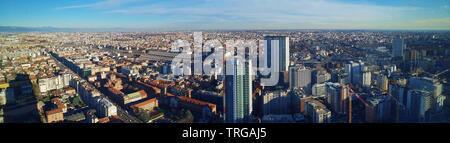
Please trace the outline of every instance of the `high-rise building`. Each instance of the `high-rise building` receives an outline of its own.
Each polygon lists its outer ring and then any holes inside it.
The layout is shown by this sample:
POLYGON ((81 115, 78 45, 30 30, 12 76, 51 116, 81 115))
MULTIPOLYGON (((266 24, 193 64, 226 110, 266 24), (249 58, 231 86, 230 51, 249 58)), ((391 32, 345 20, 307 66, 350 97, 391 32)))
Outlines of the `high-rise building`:
POLYGON ((406 94, 407 96, 407 89, 406 85, 399 83, 393 82, 395 83, 390 83, 389 86, 389 94, 396 98, 401 104, 406 105, 407 98, 406 94))
POLYGON ((289 68, 289 87, 290 89, 301 88, 305 89, 305 91, 309 92, 309 90, 311 87, 311 70, 304 67, 297 66, 293 66, 289 68))
POLYGON ((349 63, 345 65, 345 72, 348 73, 350 80, 349 78, 350 83, 354 84, 361 83, 362 79, 362 73, 364 70, 364 62, 360 61, 356 62, 350 61, 349 63))
POLYGON ((5 105, 7 100, 6 97, 6 89, 0 88, 0 105, 5 105))
POLYGON ((271 67, 272 63, 271 58, 274 57, 279 57, 279 64, 278 62, 280 72, 286 72, 288 71, 289 63, 289 37, 285 36, 265 36, 264 39, 265 40, 267 41, 265 52, 268 54, 267 59, 268 67, 271 67), (278 51, 273 53, 278 53, 278 55, 270 55, 272 54, 272 50, 276 50, 278 51))
POLYGON ((407 96, 407 104, 406 106, 409 112, 409 117, 410 121, 415 122, 424 122, 429 121, 429 113, 430 113, 432 109, 433 99, 432 93, 422 90, 409 90, 407 96))
POLYGON ((315 96, 322 96, 326 95, 326 84, 324 83, 320 84, 314 84, 312 88, 312 95, 315 96))
POLYGON ((368 105, 369 106, 365 106, 365 120, 368 122, 388 122, 393 120, 393 116, 392 111, 393 101, 389 96, 381 95, 375 95, 367 98, 366 101, 368 105))
POLYGON ((288 114, 292 113, 290 109, 292 102, 291 94, 289 94, 285 91, 278 90, 276 91, 271 91, 264 93, 262 100, 263 100, 263 108, 262 106, 263 111, 263 115, 276 114, 288 114))
POLYGON ((326 88, 326 93, 327 101, 331 106, 331 107, 334 112, 341 113, 343 114, 347 112, 348 106, 348 89, 345 85, 341 85, 337 83, 335 83, 327 82, 326 84, 325 82, 326 88))
POLYGON ((290 64, 290 59, 289 61, 290 56, 289 51, 289 37, 285 36, 265 36, 264 39, 267 43, 265 43, 265 47, 264 52, 267 53, 267 58, 264 60, 267 60, 267 67, 272 68, 274 68, 271 66, 278 66, 279 72, 279 80, 278 84, 281 85, 285 85, 288 80, 288 72, 290 64), (272 58, 277 58, 279 59, 278 63, 272 63, 272 58), (271 55, 274 54, 276 55, 271 55))
POLYGON ((438 96, 442 94, 443 86, 440 82, 439 80, 427 77, 411 77, 409 80, 409 88, 411 89, 422 90, 430 92, 433 96, 435 98, 438 96))
POLYGON ((225 92, 224 101, 225 111, 224 109, 225 115, 225 122, 235 123, 238 122, 246 122, 251 120, 252 108, 252 90, 251 61, 243 62, 238 60, 234 60, 233 67, 226 67, 228 68, 232 68, 234 74, 230 75, 227 74, 225 78, 225 92))
POLYGON ((388 90, 389 83, 388 79, 386 75, 378 75, 377 78, 377 86, 380 91, 384 93, 386 93, 388 90))
POLYGON ((317 123, 330 123, 331 121, 331 113, 326 107, 326 106, 319 101, 315 99, 305 100, 305 110, 305 114, 311 118, 312 122, 317 123))
POLYGON ((396 59, 402 60, 403 58, 404 52, 404 48, 405 50, 406 46, 404 42, 404 39, 400 38, 401 37, 398 37, 394 38, 392 46, 392 56, 395 60, 396 59))
POLYGON ((362 80, 361 78, 362 84, 362 86, 365 87, 370 87, 371 85, 371 72, 367 71, 364 71, 362 74, 362 80))
POLYGON ((324 83, 330 80, 331 78, 331 73, 330 75, 327 71, 323 70, 315 70, 313 76, 312 75, 313 79, 313 84, 319 84, 324 83))

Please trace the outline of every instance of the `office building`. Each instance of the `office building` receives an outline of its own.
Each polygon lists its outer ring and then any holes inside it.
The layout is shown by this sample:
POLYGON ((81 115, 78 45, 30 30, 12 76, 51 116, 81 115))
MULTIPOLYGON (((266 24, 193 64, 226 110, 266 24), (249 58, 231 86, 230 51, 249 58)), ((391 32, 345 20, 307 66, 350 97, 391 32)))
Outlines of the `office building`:
POLYGON ((377 86, 380 91, 384 93, 387 93, 389 88, 389 82, 387 77, 388 76, 384 75, 381 74, 377 76, 377 86))
POLYGON ((350 83, 355 84, 361 83, 362 79, 362 73, 364 70, 364 62, 360 61, 356 62, 350 61, 349 63, 345 65, 345 71, 348 75, 350 83))
POLYGON ((263 111, 263 115, 276 114, 290 114, 291 112, 290 105, 292 105, 292 97, 285 91, 278 90, 276 91, 270 91, 263 94, 263 99, 262 97, 263 103, 262 107, 263 111))
POLYGON ((361 81, 362 81, 361 85, 364 87, 370 88, 371 84, 371 78, 372 80, 371 74, 372 73, 368 71, 364 71, 362 74, 362 77, 361 81))
POLYGON ((251 61, 244 62, 238 61, 240 60, 235 60, 232 67, 226 67, 228 68, 232 68, 234 75, 226 75, 225 80, 225 90, 224 101, 225 111, 224 109, 225 115, 225 122, 230 122, 234 123, 239 122, 246 122, 251 120, 252 108, 252 86, 251 65, 251 61))
POLYGON ((327 101, 331 106, 331 107, 334 112, 343 114, 347 113, 348 109, 348 90, 347 86, 336 83, 327 82, 326 84, 325 82, 326 88, 326 95, 327 101))
POLYGON ((278 64, 280 72, 286 72, 288 71, 289 63, 289 37, 285 36, 265 36, 264 39, 267 43, 266 45, 265 43, 265 52, 268 53, 267 59, 268 67, 270 67, 272 66, 271 59, 273 57, 279 57, 279 62, 278 64), (275 51, 274 53, 278 53, 278 55, 270 55, 272 54, 272 50, 276 50, 275 51))
POLYGON ((326 94, 326 84, 324 83, 320 84, 314 84, 312 88, 312 95, 315 96, 325 96, 326 94))
POLYGON ((395 38, 394 38, 392 46, 392 57, 395 59, 402 60, 404 55, 404 51, 406 47, 404 40, 405 39, 399 38, 401 37, 397 37, 395 38))
POLYGON ((265 42, 265 47, 264 52, 267 53, 267 58, 264 60, 267 60, 267 66, 268 68, 272 68, 272 66, 278 66, 279 72, 279 80, 278 84, 281 85, 285 84, 288 80, 288 74, 290 63, 289 57, 290 59, 289 48, 289 37, 285 36, 265 36, 264 39, 266 43, 265 42), (272 63, 272 58, 279 58, 278 63, 272 63), (276 54, 274 55, 271 54, 276 54))
POLYGON ((432 110, 433 102, 433 98, 432 93, 427 91, 421 90, 409 90, 407 96, 407 102, 406 106, 409 112, 408 114, 411 122, 424 122, 429 121, 429 114, 432 110))
POLYGON ((315 99, 305 100, 305 112, 306 116, 310 117, 311 121, 314 123, 330 123, 331 121, 331 113, 326 107, 326 106, 319 101, 315 99))
POLYGON ((365 107, 365 118, 366 122, 392 122, 394 116, 393 115, 392 107, 395 105, 393 101, 389 96, 381 95, 373 95, 369 97, 366 100, 367 105, 365 107))
POLYGON ((299 89, 303 89, 308 92, 311 87, 311 70, 304 67, 298 66, 293 66, 289 68, 289 89, 294 89, 298 88, 299 89))
POLYGON ((439 80, 427 77, 411 77, 409 80, 409 88, 412 89, 418 90, 422 90, 430 92, 433 96, 435 98, 440 95, 442 94, 443 86, 440 82, 439 80))

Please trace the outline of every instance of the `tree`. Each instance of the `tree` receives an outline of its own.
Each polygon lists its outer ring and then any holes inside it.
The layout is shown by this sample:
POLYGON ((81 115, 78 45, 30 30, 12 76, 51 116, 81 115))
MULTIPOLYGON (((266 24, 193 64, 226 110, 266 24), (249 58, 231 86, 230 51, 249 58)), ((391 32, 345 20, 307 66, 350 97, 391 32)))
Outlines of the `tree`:
POLYGON ((86 105, 84 103, 79 96, 75 96, 77 97, 72 98, 72 102, 71 102, 74 107, 83 107, 86 105))
POLYGON ((151 116, 148 112, 148 111, 142 109, 138 109, 136 115, 137 113, 137 117, 141 120, 145 122, 148 122, 150 120, 151 116))

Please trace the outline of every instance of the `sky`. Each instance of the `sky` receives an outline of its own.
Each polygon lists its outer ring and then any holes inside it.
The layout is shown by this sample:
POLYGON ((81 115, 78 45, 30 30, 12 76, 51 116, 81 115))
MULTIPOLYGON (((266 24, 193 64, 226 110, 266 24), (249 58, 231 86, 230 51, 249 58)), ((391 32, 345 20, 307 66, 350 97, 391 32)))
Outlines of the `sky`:
POLYGON ((0 0, 0 26, 45 27, 74 28, 124 28, 166 30, 191 30, 202 29, 206 30, 235 29, 383 29, 428 30, 450 30, 450 0, 0 0))

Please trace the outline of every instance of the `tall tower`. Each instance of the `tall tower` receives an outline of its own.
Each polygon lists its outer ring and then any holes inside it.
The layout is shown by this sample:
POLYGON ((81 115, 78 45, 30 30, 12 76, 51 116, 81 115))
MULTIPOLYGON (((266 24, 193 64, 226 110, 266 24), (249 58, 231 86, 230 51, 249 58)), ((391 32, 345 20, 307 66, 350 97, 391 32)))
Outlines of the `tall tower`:
POLYGON ((251 64, 251 60, 247 61, 241 60, 243 61, 235 60, 232 67, 228 67, 233 69, 233 75, 226 75, 225 82, 225 93, 224 97, 225 115, 225 122, 233 123, 246 122, 251 121, 252 105, 252 81, 251 70, 252 66, 251 64))
POLYGON ((265 52, 269 54, 268 55, 267 57, 268 67, 271 67, 272 63, 271 62, 271 58, 277 56, 279 57, 279 62, 278 64, 280 68, 280 72, 286 72, 288 71, 289 63, 289 37, 285 36, 265 36, 264 39, 265 40, 267 41, 265 52), (278 52, 274 52, 279 54, 271 56, 272 49, 273 50, 278 50, 278 52))
POLYGON ((348 73, 349 77, 349 79, 350 83, 354 84, 361 83, 362 79, 362 73, 364 70, 364 62, 362 62, 361 60, 357 62, 350 61, 348 64, 345 65, 345 72, 348 73))
POLYGON ((394 59, 401 60, 403 59, 404 51, 404 50, 406 46, 403 39, 399 37, 395 37, 397 38, 394 38, 392 46, 392 56, 394 59))
POLYGON ((270 68, 273 66, 279 66, 280 74, 279 83, 284 83, 288 81, 288 74, 290 62, 289 57, 289 37, 285 36, 265 36, 264 39, 267 43, 265 43, 265 50, 264 50, 268 57, 264 60, 267 60, 267 67, 270 68), (279 58, 279 59, 278 63, 272 63, 272 58, 279 58), (271 55, 274 54, 276 55, 271 55))

